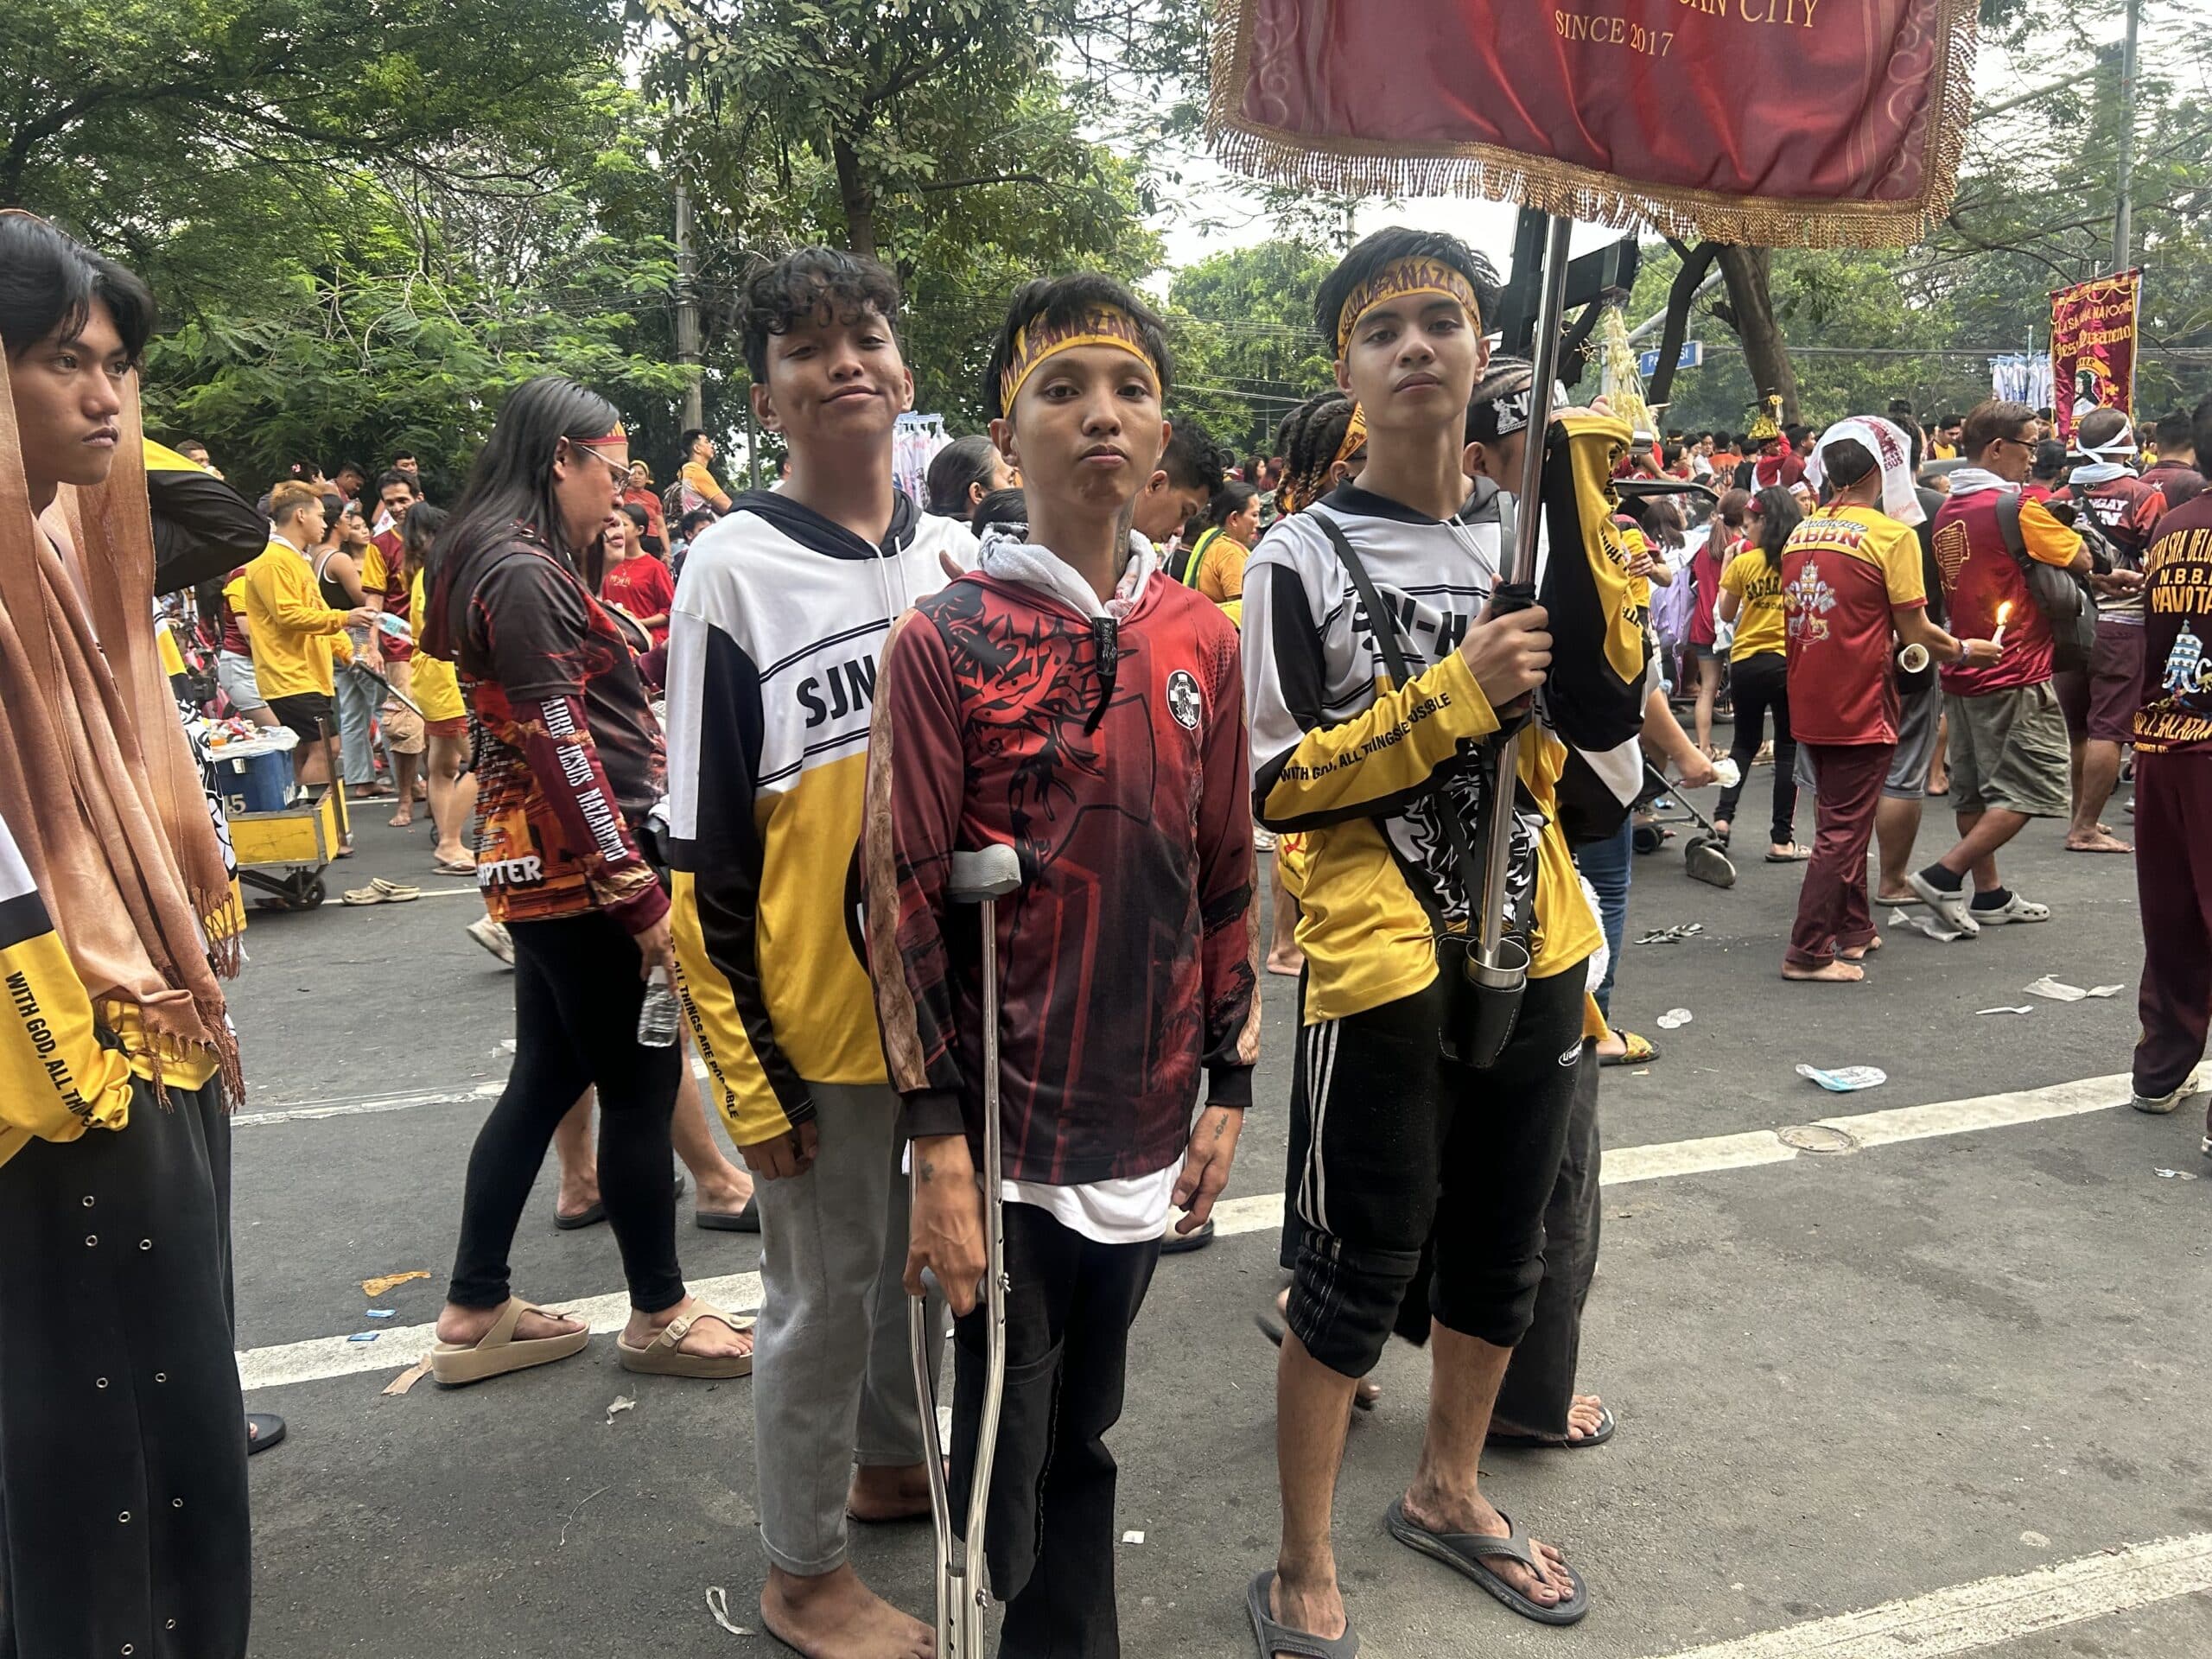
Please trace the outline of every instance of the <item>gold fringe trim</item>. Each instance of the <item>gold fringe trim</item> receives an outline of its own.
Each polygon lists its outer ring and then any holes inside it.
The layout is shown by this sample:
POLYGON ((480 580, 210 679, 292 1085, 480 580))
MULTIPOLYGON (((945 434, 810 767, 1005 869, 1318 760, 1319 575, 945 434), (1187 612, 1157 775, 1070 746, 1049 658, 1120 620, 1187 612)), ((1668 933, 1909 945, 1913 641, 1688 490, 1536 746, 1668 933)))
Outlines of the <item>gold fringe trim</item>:
POLYGON ((1779 248, 1904 247, 1921 239, 1951 210, 1971 114, 1978 20, 1978 0, 1936 0, 1936 97, 1923 162, 1923 188, 1917 199, 1891 203, 1732 195, 1649 183, 1479 143, 1434 147, 1311 136, 1250 122, 1240 114, 1249 84, 1255 0, 1215 0, 1210 100, 1204 131, 1211 152, 1225 165, 1250 175, 1322 193, 1366 197, 1471 196, 1527 206, 1553 214, 1628 230, 1647 224, 1674 238, 1779 248))

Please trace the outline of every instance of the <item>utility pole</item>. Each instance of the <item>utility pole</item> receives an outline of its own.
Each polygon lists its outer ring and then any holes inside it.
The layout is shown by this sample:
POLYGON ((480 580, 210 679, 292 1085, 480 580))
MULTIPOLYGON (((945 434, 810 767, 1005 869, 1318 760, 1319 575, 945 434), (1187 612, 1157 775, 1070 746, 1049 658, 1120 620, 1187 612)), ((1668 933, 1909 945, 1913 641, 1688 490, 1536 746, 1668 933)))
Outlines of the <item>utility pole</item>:
POLYGON ((2132 244, 2132 178, 2138 94, 2138 36, 2141 0, 2126 0, 2125 31, 2120 66, 2120 113, 2116 207, 2113 243, 2113 271, 2123 271, 2130 268, 2132 244))
POLYGON ((696 269, 692 245, 692 212, 689 188, 679 176, 675 185, 675 236, 677 266, 675 321, 677 360, 689 371, 683 393, 683 427, 687 429, 703 426, 701 335, 697 305, 696 269))

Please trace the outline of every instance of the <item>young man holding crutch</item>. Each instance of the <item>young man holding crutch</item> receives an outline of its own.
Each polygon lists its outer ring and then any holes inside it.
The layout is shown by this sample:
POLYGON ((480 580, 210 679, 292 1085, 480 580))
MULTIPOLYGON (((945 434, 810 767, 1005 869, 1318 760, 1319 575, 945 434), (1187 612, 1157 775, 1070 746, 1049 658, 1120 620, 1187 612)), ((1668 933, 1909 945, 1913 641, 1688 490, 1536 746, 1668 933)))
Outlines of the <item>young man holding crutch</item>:
POLYGON ((1001 842, 1019 851, 1022 887, 995 902, 1002 1168, 983 1172, 1003 1209, 1007 1370, 985 1535, 993 1589, 1007 1605, 1000 1654, 1108 1659, 1120 1652, 1113 1587, 1115 1464, 1102 1439, 1120 1414, 1128 1328, 1143 1300, 1171 1204, 1185 1233, 1204 1224, 1226 1181, 1249 1093, 1258 1022, 1246 920, 1253 856, 1236 639, 1220 609, 1158 572, 1150 544, 1131 536, 1132 511, 1169 434, 1160 411, 1170 367, 1159 321, 1118 283, 1084 274, 1030 284, 1017 296, 986 372, 995 442, 1024 476, 1027 537, 996 530, 983 542, 978 570, 916 604, 886 643, 877 688, 864 846, 868 945, 891 1078, 904 1097, 915 1180, 908 1290, 931 1268, 957 1314, 951 1505, 958 1531, 984 1406, 986 1201, 976 1179, 984 1085, 977 912, 948 901, 954 852, 1001 842))

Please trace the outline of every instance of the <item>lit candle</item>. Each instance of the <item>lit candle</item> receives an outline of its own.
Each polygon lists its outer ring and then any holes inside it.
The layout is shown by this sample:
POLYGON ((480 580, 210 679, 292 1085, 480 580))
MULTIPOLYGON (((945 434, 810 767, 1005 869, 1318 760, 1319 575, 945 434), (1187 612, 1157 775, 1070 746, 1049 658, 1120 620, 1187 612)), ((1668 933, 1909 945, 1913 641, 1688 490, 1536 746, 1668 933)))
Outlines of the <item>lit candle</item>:
POLYGON ((1996 614, 1996 626, 1992 638, 1992 644, 2001 650, 2003 645, 2005 628, 2012 607, 2012 601, 2005 601, 1999 606, 1996 614))

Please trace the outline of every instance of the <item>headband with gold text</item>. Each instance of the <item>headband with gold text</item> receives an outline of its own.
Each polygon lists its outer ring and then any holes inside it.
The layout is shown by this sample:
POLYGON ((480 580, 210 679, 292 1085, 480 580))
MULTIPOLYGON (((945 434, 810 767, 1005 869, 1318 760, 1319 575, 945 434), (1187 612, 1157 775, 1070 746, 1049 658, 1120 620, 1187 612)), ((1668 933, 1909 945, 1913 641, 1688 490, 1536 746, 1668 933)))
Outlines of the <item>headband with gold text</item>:
POLYGON ((1442 260, 1431 257, 1409 257, 1390 262, 1349 294, 1339 311, 1337 350, 1342 356, 1361 317, 1381 304, 1411 296, 1455 299, 1464 307, 1471 321, 1481 326, 1480 306, 1475 289, 1465 275, 1442 260))
POLYGON ((1116 307, 1096 306, 1066 323, 1054 327, 1038 318, 1016 331, 1012 354, 1001 378, 1001 416, 1008 415, 1023 385, 1044 361, 1064 352, 1086 346, 1107 346, 1127 351, 1150 366, 1157 385, 1160 367, 1134 319, 1116 307))

